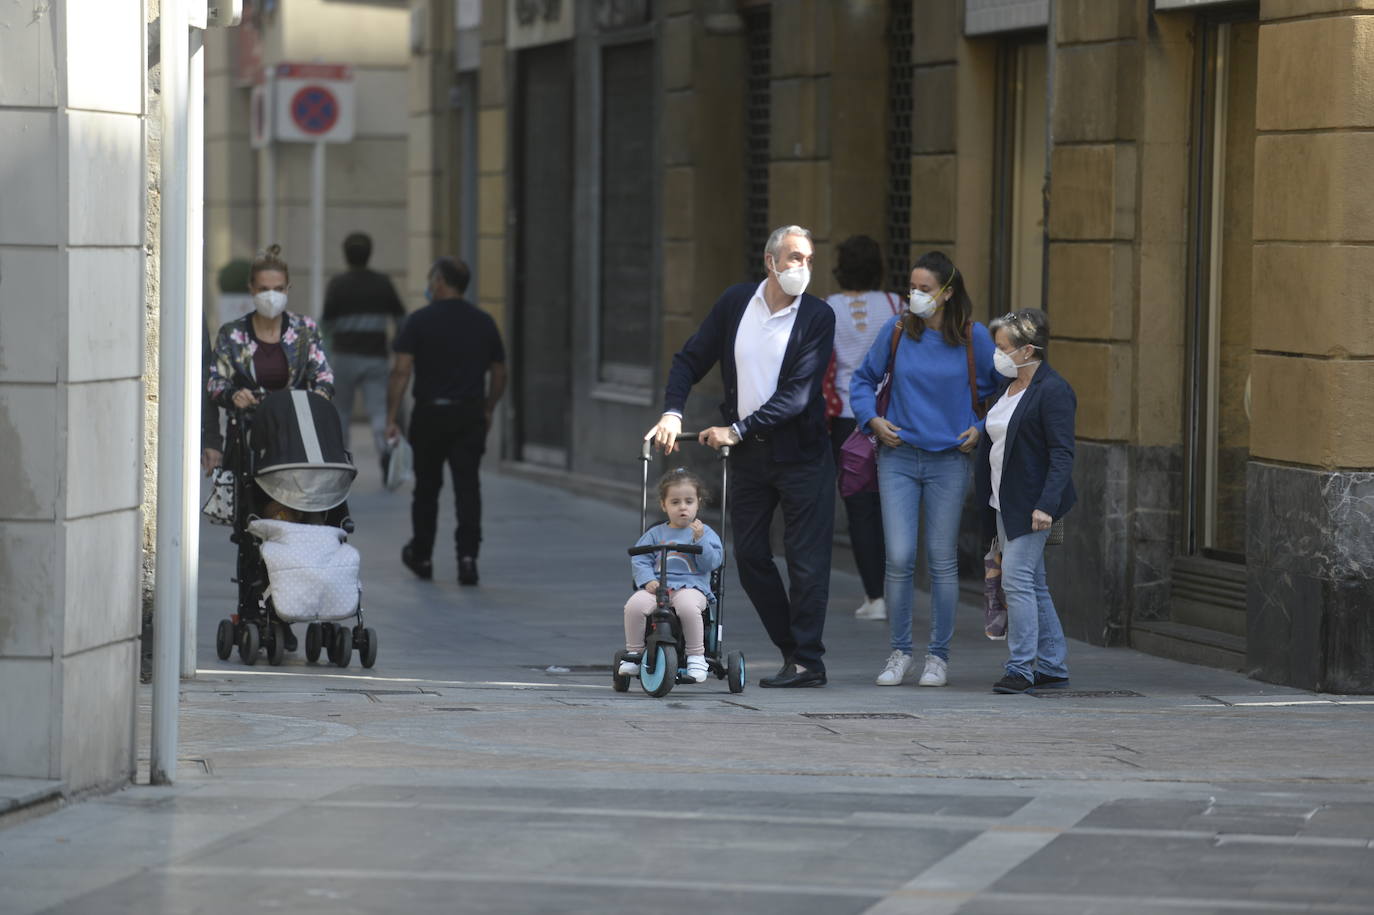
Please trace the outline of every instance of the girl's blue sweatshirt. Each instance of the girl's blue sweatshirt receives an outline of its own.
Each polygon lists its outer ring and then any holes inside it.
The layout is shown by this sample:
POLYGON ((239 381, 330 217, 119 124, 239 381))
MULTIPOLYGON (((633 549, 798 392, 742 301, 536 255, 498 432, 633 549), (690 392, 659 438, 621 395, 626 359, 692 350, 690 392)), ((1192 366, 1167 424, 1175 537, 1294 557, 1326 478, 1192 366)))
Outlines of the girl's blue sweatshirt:
MULTIPOLYGON (((704 550, 698 555, 672 551, 668 552, 668 585, 675 590, 689 587, 698 589, 708 597, 712 596, 709 574, 723 563, 724 552, 720 537, 708 526, 704 526, 702 538, 697 542, 704 550)), ((667 543, 692 543, 692 528, 674 528, 664 521, 648 529, 637 541, 636 546, 667 543)), ((647 582, 658 578, 658 562, 661 554, 653 553, 633 557, 631 563, 635 588, 642 588, 647 582)))
MULTIPOLYGON (((958 448, 960 435, 972 425, 983 431, 983 421, 974 414, 965 347, 949 345, 940 332, 927 328, 918 342, 902 333, 894 362, 892 393, 885 418, 901 429, 898 434, 905 443, 933 453, 958 448)), ((868 423, 876 414, 876 389, 886 369, 893 328, 901 315, 888 319, 851 379, 850 399, 858 427, 869 433, 868 423)), ((994 344, 985 325, 974 321, 971 334, 979 401, 987 398, 1001 387, 1003 380, 993 367, 994 344)))

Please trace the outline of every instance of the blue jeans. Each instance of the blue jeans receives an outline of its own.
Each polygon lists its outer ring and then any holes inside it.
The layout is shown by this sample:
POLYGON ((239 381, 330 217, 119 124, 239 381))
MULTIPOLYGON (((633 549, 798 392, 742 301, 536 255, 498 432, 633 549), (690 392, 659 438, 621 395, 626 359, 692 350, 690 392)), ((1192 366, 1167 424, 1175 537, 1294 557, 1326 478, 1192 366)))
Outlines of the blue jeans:
POLYGON ((1001 512, 997 513, 998 540, 1002 545, 1002 582, 1008 609, 1007 643, 1010 656, 1005 666, 1007 673, 1033 680, 1035 672, 1054 677, 1069 677, 1066 665, 1067 646, 1060 622, 1046 583, 1044 550, 1050 531, 1032 532, 1007 542, 1001 512))
POLYGON ((932 583, 931 632, 928 653, 948 660, 958 594, 957 542, 965 494, 968 488, 970 457, 956 450, 931 453, 905 444, 897 448, 879 446, 878 473, 886 557, 885 588, 892 650, 912 654, 913 577, 916 565, 920 512, 925 509, 925 550, 932 583))

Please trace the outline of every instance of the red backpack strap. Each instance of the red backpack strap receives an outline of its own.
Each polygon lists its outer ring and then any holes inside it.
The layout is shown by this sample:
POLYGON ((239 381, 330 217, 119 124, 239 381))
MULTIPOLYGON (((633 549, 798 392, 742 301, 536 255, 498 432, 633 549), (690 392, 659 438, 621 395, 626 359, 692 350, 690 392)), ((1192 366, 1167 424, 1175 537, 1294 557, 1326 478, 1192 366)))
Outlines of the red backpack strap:
POLYGON ((975 360, 972 344, 972 322, 967 322, 964 328, 967 342, 966 347, 968 374, 968 380, 973 410, 976 416, 980 419, 984 418, 987 412, 986 405, 980 401, 978 396, 975 360))

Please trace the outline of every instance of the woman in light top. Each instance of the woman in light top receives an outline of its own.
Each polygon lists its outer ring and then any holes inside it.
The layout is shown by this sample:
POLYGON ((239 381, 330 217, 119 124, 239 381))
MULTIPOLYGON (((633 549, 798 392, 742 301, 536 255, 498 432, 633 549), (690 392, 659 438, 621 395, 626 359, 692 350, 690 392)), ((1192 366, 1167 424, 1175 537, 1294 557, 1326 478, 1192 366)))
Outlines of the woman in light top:
MULTIPOLYGON (((842 290, 826 299, 836 316, 833 360, 824 385, 834 460, 840 465, 839 450, 856 425, 849 395, 852 374, 872 345, 883 324, 903 309, 901 299, 892 293, 877 291, 882 284, 883 264, 880 247, 870 236, 852 236, 838 246, 834 278, 842 290)), ((866 597, 854 614, 859 619, 882 620, 888 617, 883 595, 885 554, 879 493, 863 492, 844 498, 849 534, 857 568, 866 597)))

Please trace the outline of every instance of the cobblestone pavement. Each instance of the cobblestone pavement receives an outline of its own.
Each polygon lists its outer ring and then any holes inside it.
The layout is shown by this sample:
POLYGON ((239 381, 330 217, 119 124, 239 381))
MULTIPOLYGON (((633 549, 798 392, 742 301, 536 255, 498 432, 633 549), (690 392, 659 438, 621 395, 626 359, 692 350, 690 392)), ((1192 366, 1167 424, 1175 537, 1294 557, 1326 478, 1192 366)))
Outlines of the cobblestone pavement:
MULTIPOLYGON (((749 656, 749 688, 732 696, 721 681, 678 687, 662 700, 610 691, 609 671, 638 513, 512 477, 487 475, 487 528, 479 588, 459 588, 443 516, 434 583, 413 579, 396 558, 408 531, 408 497, 379 491, 370 457, 358 456, 363 473, 353 500, 370 623, 380 632, 380 657, 374 670, 309 665, 294 655, 280 668, 215 660, 213 627, 229 606, 231 549, 220 527, 202 531, 201 674, 184 684, 177 784, 133 787, 27 820, 0 821, 0 913, 474 912, 1042 913, 1374 912, 1374 698, 1314 695, 1136 653, 1071 643, 1072 689, 1034 697, 991 694, 1005 646, 982 638, 978 606, 963 606, 945 689, 873 686, 887 653, 886 624, 854 621, 858 580, 837 571, 827 632, 829 687, 775 692, 755 685, 778 661, 732 575, 725 600, 727 642, 749 656)), ((148 687, 138 737, 146 757, 148 687)))

